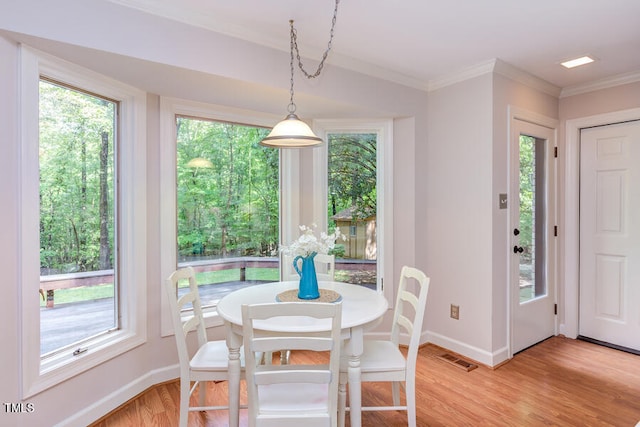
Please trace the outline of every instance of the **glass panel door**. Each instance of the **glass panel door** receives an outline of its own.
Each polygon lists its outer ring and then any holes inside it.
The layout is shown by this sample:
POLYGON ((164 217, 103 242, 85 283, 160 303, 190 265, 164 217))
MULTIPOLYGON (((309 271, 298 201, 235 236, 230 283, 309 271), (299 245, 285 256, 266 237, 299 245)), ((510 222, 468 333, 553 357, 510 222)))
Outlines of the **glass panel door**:
POLYGON ((519 227, 516 232, 519 238, 519 244, 514 247, 520 258, 519 266, 520 302, 523 303, 547 294, 545 267, 545 225, 546 221, 545 196, 545 140, 521 134, 519 141, 519 185, 520 216, 519 227))

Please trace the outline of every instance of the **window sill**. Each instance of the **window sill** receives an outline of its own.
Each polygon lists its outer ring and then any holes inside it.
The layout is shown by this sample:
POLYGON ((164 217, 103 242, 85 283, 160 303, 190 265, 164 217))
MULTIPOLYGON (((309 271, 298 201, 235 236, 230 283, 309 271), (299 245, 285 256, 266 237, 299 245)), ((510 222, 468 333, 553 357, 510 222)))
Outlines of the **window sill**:
POLYGON ((25 389, 24 398, 30 397, 81 373, 94 368, 98 365, 125 353, 142 344, 146 341, 146 337, 137 335, 130 331, 118 331, 99 337, 84 344, 81 348, 86 350, 74 355, 73 349, 53 356, 42 362, 39 374, 25 389))

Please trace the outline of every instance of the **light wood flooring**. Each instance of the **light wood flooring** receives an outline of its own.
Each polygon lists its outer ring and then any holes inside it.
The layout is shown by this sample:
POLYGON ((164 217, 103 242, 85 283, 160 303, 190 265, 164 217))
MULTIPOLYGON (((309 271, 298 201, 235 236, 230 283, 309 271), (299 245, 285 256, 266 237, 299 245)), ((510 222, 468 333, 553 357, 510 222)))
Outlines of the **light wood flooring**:
MULTIPOLYGON (((640 356, 630 354, 589 343, 560 337, 553 337, 516 355, 512 360, 496 369, 481 366, 468 372, 437 357, 446 351, 429 343, 422 347, 418 354, 417 397, 417 426, 597 426, 634 427, 640 420, 640 356)), ((177 426, 179 406, 179 384, 177 380, 154 386, 110 414, 94 423, 93 427, 177 426)), ((363 412, 363 426, 379 427, 407 425, 405 412, 363 412)), ((189 426, 228 426, 227 411, 212 411, 204 413, 189 413, 189 426)), ((374 404, 390 398, 391 393, 387 383, 365 383, 363 387, 363 405, 374 404)), ((226 382, 209 386, 207 399, 226 398, 226 382)), ((247 426, 247 410, 240 410, 241 426, 247 426)), ((309 357, 297 353, 290 357, 309 357)))

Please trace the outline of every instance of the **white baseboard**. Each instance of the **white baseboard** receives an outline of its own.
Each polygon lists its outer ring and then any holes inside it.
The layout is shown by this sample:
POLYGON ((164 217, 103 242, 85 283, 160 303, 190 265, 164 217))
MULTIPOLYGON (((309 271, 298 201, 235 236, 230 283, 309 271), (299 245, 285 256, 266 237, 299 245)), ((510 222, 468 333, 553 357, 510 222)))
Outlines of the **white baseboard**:
POLYGON ((108 395, 81 411, 57 424, 56 427, 84 427, 94 422, 154 385, 174 379, 179 378, 179 367, 177 364, 149 372, 145 375, 127 384, 121 388, 108 395))
POLYGON ((487 366, 492 367, 496 366, 508 360, 508 349, 506 346, 492 353, 442 335, 428 331, 423 334, 423 342, 429 342, 449 350, 487 366))
MULTIPOLYGON (((508 349, 506 346, 492 353, 486 351, 467 344, 430 331, 422 332, 421 340, 421 344, 430 343, 434 344, 461 355, 487 366, 492 367, 496 366, 509 359, 508 354, 508 349)), ((367 338, 372 339, 378 339, 382 340, 389 339, 389 332, 374 332, 366 334, 367 338)), ((404 345, 408 345, 409 337, 405 334, 401 334, 400 339, 400 343, 404 345)))

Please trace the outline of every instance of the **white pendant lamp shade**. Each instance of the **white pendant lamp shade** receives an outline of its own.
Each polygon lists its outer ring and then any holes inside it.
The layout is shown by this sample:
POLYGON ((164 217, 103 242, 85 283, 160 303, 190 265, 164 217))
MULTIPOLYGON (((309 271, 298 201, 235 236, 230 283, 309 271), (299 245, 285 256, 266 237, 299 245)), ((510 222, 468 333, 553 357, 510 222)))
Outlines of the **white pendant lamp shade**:
POLYGON ((293 20, 289 20, 290 26, 290 102, 288 106, 288 114, 286 118, 275 125, 267 137, 259 143, 264 146, 278 148, 297 148, 318 146, 323 144, 323 140, 314 134, 310 127, 305 123, 301 121, 295 113, 296 107, 294 100, 294 58, 297 57, 299 67, 306 77, 310 79, 318 77, 322 70, 328 54, 331 49, 338 8, 338 4, 340 0, 336 0, 330 33, 329 41, 326 49, 315 73, 308 73, 302 64, 297 42, 297 34, 295 29, 293 20), (294 50, 298 54, 294 55, 294 50))
POLYGON ((290 113, 286 118, 275 125, 267 137, 260 141, 260 145, 277 148, 297 148, 313 146, 318 146, 322 144, 323 140, 315 135, 309 126, 298 118, 295 113, 290 113))

